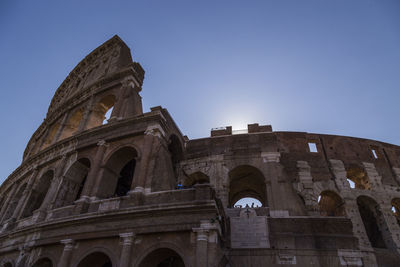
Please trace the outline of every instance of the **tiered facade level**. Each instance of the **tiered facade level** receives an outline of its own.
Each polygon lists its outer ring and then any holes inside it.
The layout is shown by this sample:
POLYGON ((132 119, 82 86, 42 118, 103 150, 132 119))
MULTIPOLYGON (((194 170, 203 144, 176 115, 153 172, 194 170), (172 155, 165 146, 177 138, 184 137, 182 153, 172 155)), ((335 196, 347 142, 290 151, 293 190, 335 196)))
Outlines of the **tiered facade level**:
POLYGON ((45 119, 28 143, 21 166, 15 170, 0 187, 0 267, 44 266, 73 267, 208 267, 294 266, 400 266, 400 228, 399 223, 400 201, 400 147, 382 142, 357 138, 297 132, 273 132, 271 126, 249 125, 246 133, 234 134, 231 127, 212 130, 209 138, 190 140, 182 134, 167 111, 160 107, 151 108, 151 112, 143 113, 140 94, 145 72, 138 63, 133 62, 129 49, 118 36, 114 36, 90 54, 76 66, 55 93, 45 119), (245 196, 259 200, 263 207, 234 205, 245 196))

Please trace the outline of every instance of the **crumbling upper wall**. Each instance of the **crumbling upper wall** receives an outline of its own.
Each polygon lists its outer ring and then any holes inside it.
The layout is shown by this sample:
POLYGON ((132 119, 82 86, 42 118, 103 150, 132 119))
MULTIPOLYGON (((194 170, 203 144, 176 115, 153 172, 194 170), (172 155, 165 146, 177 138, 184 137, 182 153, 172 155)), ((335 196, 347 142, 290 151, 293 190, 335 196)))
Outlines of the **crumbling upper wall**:
MULTIPOLYGON (((94 50, 79 63, 70 73, 57 90, 54 95, 48 110, 47 117, 48 117, 65 103, 72 98, 79 97, 79 94, 92 84, 98 82, 98 80, 116 73, 133 64, 132 58, 129 47, 116 35, 94 50)), ((137 62, 135 68, 137 80, 141 86, 144 78, 144 71, 137 62)))
POLYGON ((94 50, 79 63, 70 73, 57 90, 50 104, 45 120, 34 133, 29 141, 24 153, 24 160, 28 157, 49 146, 53 143, 70 136, 76 133, 101 124, 102 117, 107 110, 115 106, 117 110, 113 111, 114 118, 123 118, 142 114, 141 98, 139 95, 144 77, 144 71, 138 62, 132 62, 132 58, 129 47, 117 36, 115 36, 94 50), (99 114, 94 119, 93 114, 99 114))
POLYGON ((379 175, 382 176, 382 183, 389 185, 397 185, 400 181, 396 174, 396 169, 400 169, 400 147, 395 145, 385 143, 373 140, 351 137, 300 132, 259 132, 236 134, 232 133, 231 127, 219 128, 212 131, 212 137, 190 140, 187 144, 187 159, 193 159, 215 155, 247 155, 255 157, 261 157, 261 152, 280 152, 280 160, 288 175, 294 183, 298 177, 297 161, 306 161, 310 165, 312 177, 316 181, 328 181, 334 176, 331 170, 329 160, 340 160, 344 163, 345 167, 358 166, 363 169, 363 163, 373 163, 379 175), (310 151, 309 143, 315 144, 317 151, 314 152, 310 151))

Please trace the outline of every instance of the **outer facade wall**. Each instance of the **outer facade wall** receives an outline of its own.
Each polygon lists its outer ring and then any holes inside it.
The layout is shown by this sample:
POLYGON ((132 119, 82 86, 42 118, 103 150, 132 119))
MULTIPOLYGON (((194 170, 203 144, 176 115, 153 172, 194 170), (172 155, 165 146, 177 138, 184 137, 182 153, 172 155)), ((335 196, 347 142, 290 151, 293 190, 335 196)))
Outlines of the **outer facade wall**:
POLYGON ((249 125, 247 133, 234 135, 229 127, 211 132, 211 137, 193 140, 183 136, 166 109, 155 107, 145 114, 142 110, 140 92, 145 73, 138 63, 132 61, 128 47, 116 36, 92 52, 74 69, 56 92, 44 122, 33 135, 26 148, 23 162, 0 187, 0 266, 32 266, 41 261, 51 262, 52 266, 75 267, 92 255, 107 258, 112 266, 143 267, 143 262, 150 262, 149 257, 174 261, 187 267, 290 266, 396 266, 399 259, 400 237, 400 207, 396 206, 400 197, 400 147, 376 141, 357 138, 296 132, 273 132, 271 126, 249 125), (238 246, 232 240, 236 237, 234 221, 250 219, 249 214, 265 224, 251 229, 238 246), (235 202, 242 197, 252 197, 261 201, 262 207, 238 207, 235 202), (262 244, 248 245, 261 233, 267 237, 262 244), (126 176, 122 170, 130 166, 132 173, 126 176), (309 143, 315 144, 317 152, 310 152, 309 143), (356 181, 356 188, 351 188, 348 178, 356 181), (103 123, 106 111, 110 111, 110 117, 103 123), (125 192, 121 195, 117 187, 122 187, 125 192), (374 229, 376 237, 370 233, 374 229))

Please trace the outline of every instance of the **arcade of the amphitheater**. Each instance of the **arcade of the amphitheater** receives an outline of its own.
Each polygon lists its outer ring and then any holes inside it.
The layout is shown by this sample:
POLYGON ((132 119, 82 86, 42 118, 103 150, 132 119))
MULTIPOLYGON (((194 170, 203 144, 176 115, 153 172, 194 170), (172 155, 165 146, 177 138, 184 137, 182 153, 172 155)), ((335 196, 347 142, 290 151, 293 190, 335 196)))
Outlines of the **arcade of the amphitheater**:
POLYGON ((191 140, 182 134, 166 109, 158 106, 143 114, 140 94, 145 73, 140 64, 132 61, 130 50, 117 35, 91 53, 76 66, 55 93, 44 121, 33 135, 26 148, 21 165, 0 186, 0 267, 7 267, 70 267, 164 267, 323 266, 396 266, 400 259, 400 147, 382 142, 358 138, 299 132, 276 132, 268 125, 249 124, 247 131, 236 133, 229 127, 213 129, 210 137, 191 140), (238 201, 249 196, 262 206, 238 206, 238 201))

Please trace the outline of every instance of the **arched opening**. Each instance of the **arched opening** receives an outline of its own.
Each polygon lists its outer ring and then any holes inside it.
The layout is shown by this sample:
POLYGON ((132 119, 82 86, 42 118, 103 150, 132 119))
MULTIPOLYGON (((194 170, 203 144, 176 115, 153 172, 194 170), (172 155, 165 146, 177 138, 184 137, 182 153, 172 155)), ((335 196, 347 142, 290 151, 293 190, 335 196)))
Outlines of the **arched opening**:
POLYGON ((379 248, 385 248, 387 247, 384 241, 383 234, 382 236, 383 224, 382 226, 383 220, 382 215, 380 211, 377 203, 372 199, 368 197, 364 196, 357 197, 357 203, 360 214, 368 237, 372 247, 379 248))
POLYGON ((120 196, 124 196, 130 191, 132 183, 136 165, 136 160, 137 154, 136 150, 130 147, 124 147, 115 152, 108 160, 105 166, 102 181, 102 185, 103 191, 101 195, 104 197, 120 196))
POLYGON ((183 182, 182 185, 184 187, 190 187, 196 184, 201 184, 210 183, 210 180, 208 176, 201 172, 195 172, 187 177, 183 182))
POLYGON ((142 261, 139 266, 140 267, 185 267, 184 263, 182 259, 174 250, 166 248, 161 248, 155 250, 146 256, 142 261))
POLYGON ((110 118, 106 118, 106 115, 109 110, 112 110, 115 104, 115 96, 111 95, 108 95, 100 100, 94 107, 89 117, 88 123, 86 127, 86 129, 88 129, 102 125, 110 118))
POLYGON ((60 125, 58 122, 56 123, 55 123, 51 126, 45 139, 41 147, 41 149, 45 149, 47 147, 51 145, 59 129, 60 125))
POLYGON ((124 165, 119 174, 118 180, 114 195, 117 196, 122 196, 126 195, 129 191, 131 187, 132 182, 136 163, 135 159, 132 159, 124 165))
POLYGON ((110 107, 112 108, 109 108, 107 112, 105 113, 104 117, 105 117, 102 123, 103 125, 108 123, 108 122, 111 117, 113 110, 114 107, 110 107))
POLYGON ((175 176, 176 178, 178 175, 178 166, 179 162, 183 159, 183 151, 182 146, 180 142, 178 137, 175 135, 171 135, 169 141, 168 149, 170 153, 171 157, 172 165, 175 176))
POLYGON ((32 267, 53 267, 52 261, 48 258, 43 258, 41 259, 40 259, 33 264, 32 267))
POLYGON ((393 214, 395 217, 400 227, 400 198, 393 198, 391 202, 392 206, 392 210, 393 214))
POLYGON ((362 189, 370 190, 371 188, 371 186, 367 175, 363 169, 357 166, 351 166, 351 167, 347 169, 347 177, 351 182, 349 182, 351 188, 362 189), (354 184, 352 187, 352 181, 354 184))
POLYGON ((262 203, 257 199, 249 197, 239 199, 234 205, 234 208, 244 208, 248 207, 255 208, 262 207, 262 203))
POLYGON ((320 215, 325 216, 345 216, 345 212, 344 203, 342 199, 339 195, 334 192, 330 191, 323 191, 320 195, 318 199, 318 203, 319 207, 320 215))
POLYGON ((13 267, 13 266, 11 262, 7 262, 3 264, 3 267, 13 267))
POLYGON ((82 158, 73 163, 66 173, 65 173, 63 181, 57 193, 56 201, 54 207, 55 208, 61 207, 73 204, 75 200, 79 199, 81 193, 83 189, 88 173, 90 169, 90 161, 86 158, 82 158))
POLYGON ((235 203, 239 200, 245 198, 253 198, 259 201, 263 206, 267 206, 266 186, 265 179, 262 173, 257 168, 247 165, 243 165, 236 168, 229 172, 230 183, 229 194, 229 206, 233 207, 235 203))
POLYGON ((53 171, 50 170, 43 174, 36 184, 34 186, 31 191, 30 197, 29 198, 26 204, 24 211, 22 215, 23 218, 28 217, 32 215, 34 211, 40 208, 43 202, 50 187, 52 179, 53 179, 53 171))
MULTIPOLYGON (((13 196, 8 196, 11 197, 11 201, 9 203, 4 215, 3 216, 3 221, 4 221, 10 218, 15 210, 18 204, 18 203, 22 198, 22 197, 27 185, 25 183, 18 188, 16 194, 13 196)), ((14 185, 17 186, 19 185, 14 185)))
POLYGON ((112 262, 110 258, 104 253, 100 252, 95 252, 90 254, 80 261, 77 267, 112 267, 112 262))
POLYGON ((79 108, 81 109, 76 110, 69 118, 62 131, 62 133, 60 137, 60 140, 64 139, 73 135, 77 131, 81 121, 83 117, 83 108, 79 108))

